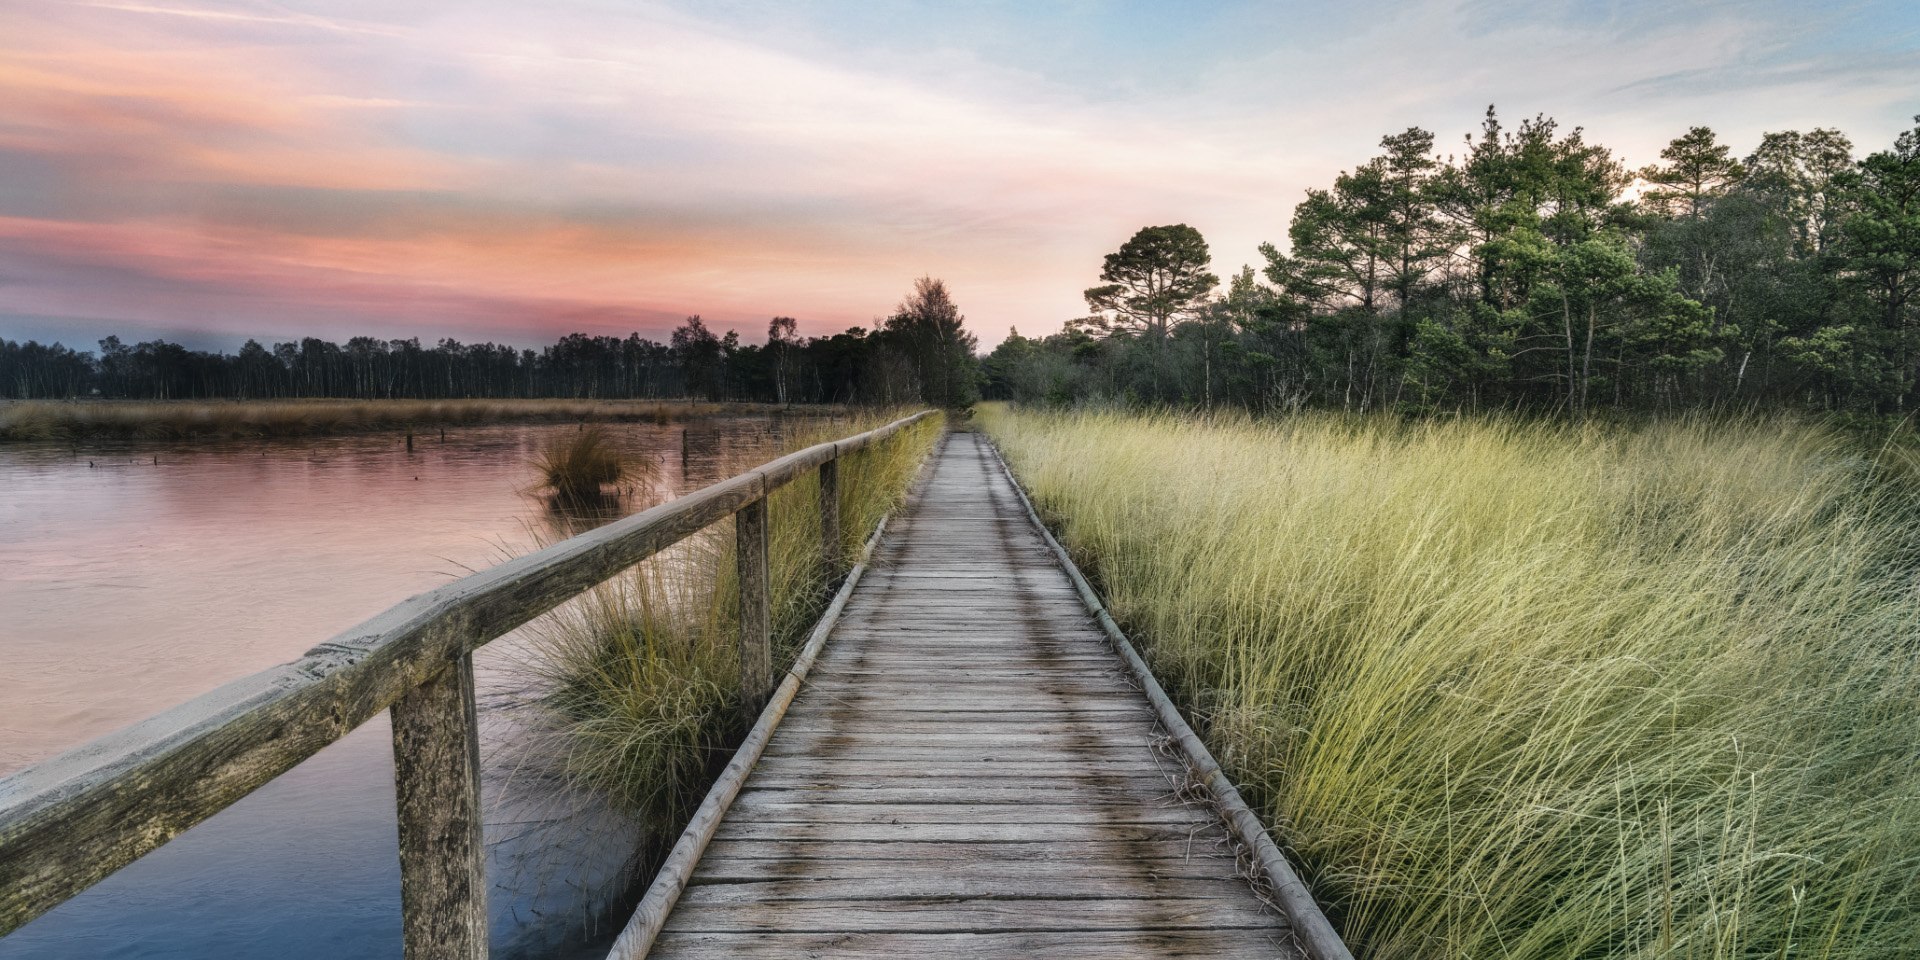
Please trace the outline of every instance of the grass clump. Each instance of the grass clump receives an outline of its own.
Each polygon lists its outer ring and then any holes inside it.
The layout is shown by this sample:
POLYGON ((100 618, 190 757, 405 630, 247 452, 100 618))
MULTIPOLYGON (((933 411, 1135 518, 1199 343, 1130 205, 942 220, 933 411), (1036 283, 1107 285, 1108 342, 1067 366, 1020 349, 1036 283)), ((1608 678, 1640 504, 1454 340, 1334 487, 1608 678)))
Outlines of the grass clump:
POLYGON ((1359 955, 1372 958, 1897 958, 1920 940, 1920 601, 1920 518, 1905 486, 1877 480, 1879 466, 1838 433, 1790 422, 1665 422, 1631 428, 1494 420, 1406 422, 1309 415, 1276 421, 1110 413, 1039 413, 989 407, 981 417, 1222 761, 1309 874, 1318 895, 1359 955))
MULTIPOLYGON (((529 662, 537 683, 544 722, 532 748, 555 758, 566 782, 609 798, 615 807, 637 819, 654 854, 665 853, 752 721, 738 694, 738 610, 731 524, 720 524, 597 588, 542 623, 529 662)), ((936 416, 870 449, 843 457, 839 474, 843 561, 830 570, 821 565, 818 477, 803 478, 772 494, 769 506, 775 669, 789 663, 830 598, 829 589, 850 567, 861 543, 883 516, 902 500, 913 475, 943 428, 936 416)), ((877 427, 902 415, 877 413, 801 430, 787 445, 794 450, 877 427)), ((741 462, 736 473, 756 465, 741 462)))
POLYGON ((559 434, 549 438, 535 457, 533 465, 540 478, 540 483, 560 504, 568 506, 590 506, 619 495, 625 488, 644 478, 652 461, 633 458, 620 448, 609 431, 597 425, 584 425, 576 432, 559 434))

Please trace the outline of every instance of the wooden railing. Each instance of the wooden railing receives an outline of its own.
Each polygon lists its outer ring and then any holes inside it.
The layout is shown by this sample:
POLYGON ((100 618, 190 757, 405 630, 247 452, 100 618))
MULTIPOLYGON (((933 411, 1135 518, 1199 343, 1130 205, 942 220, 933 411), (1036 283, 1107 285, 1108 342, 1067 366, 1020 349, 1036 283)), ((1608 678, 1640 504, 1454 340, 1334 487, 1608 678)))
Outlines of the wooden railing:
POLYGON ((767 496, 813 470, 820 476, 822 559, 831 569, 841 561, 837 459, 874 444, 931 415, 923 412, 849 438, 806 448, 736 477, 406 600, 285 664, 236 681, 149 719, 0 780, 0 936, 19 927, 232 804, 386 709, 392 714, 406 958, 485 960, 488 948, 473 650, 720 520, 735 516, 740 597, 740 674, 745 700, 756 706, 772 690, 767 496))

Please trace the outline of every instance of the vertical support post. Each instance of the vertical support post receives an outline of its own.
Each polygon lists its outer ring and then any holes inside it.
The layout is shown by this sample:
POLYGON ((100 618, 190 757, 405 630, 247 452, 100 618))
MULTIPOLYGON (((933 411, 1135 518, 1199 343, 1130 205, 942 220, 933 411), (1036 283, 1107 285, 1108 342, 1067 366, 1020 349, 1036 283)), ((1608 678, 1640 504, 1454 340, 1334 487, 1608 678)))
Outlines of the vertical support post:
POLYGON ((478 737, 472 658, 469 653, 397 701, 391 709, 396 778, 403 917, 404 957, 408 960, 488 960, 485 855, 482 834, 478 737))
POLYGON ((743 696, 750 711, 757 711, 772 689, 769 551, 767 500, 764 495, 735 513, 736 550, 739 597, 740 634, 739 641, 740 679, 743 696))
POLYGON ((842 556, 838 479, 838 454, 819 467, 819 509, 821 517, 821 557, 826 577, 830 578, 837 572, 842 556))

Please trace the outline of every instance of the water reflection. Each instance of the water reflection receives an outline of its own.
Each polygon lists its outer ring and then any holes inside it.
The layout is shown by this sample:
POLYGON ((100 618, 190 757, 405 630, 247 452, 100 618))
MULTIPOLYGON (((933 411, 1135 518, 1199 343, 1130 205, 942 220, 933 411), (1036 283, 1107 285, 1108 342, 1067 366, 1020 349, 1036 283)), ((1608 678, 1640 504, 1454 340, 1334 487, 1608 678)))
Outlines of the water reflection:
MULTIPOLYGON (((390 434, 249 443, 0 446, 0 717, 0 773, 17 769, 254 671, 285 661, 394 602, 549 539, 570 535, 719 479, 770 453, 785 425, 778 420, 731 418, 675 424, 620 424, 611 431, 625 452, 658 468, 619 503, 558 512, 530 494, 532 456, 561 425, 470 428, 439 437, 390 434)), ((159 851, 1 941, 0 958, 399 957, 400 947, 389 731, 383 716, 159 851)), ((526 674, 512 667, 523 639, 512 634, 479 652, 495 955, 552 955, 616 924, 617 899, 633 831, 591 801, 557 788, 555 775, 512 749, 526 674)))

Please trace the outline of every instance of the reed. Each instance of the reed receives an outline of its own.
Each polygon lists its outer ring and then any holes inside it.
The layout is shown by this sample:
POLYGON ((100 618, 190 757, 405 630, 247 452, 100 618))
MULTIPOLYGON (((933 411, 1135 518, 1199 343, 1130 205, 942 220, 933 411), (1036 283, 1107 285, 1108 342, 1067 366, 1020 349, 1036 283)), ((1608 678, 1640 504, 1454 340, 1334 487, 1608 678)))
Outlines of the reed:
MULTIPOLYGON (((523 399, 511 400, 299 400, 138 402, 134 401, 0 401, 0 442, 97 438, 160 440, 288 437, 510 422, 671 422, 695 417, 741 415, 794 410, 765 404, 677 401, 523 399)), ((799 408, 803 415, 841 413, 839 407, 799 408)))
MULTIPOLYGON (((601 586, 540 623, 528 663, 543 720, 527 748, 554 758, 568 784, 611 799, 615 807, 635 818, 655 853, 668 848, 751 722, 738 694, 737 597, 731 529, 723 524, 601 586)), ((839 475, 844 561, 831 569, 821 567, 818 477, 803 478, 773 493, 769 505, 775 671, 790 663, 868 534, 902 499, 919 464, 944 428, 932 417, 877 446, 842 458, 839 475)), ((876 412, 798 431, 787 446, 796 449, 881 426, 901 414, 876 412)))
POLYGON ((1103 412, 1043 413, 988 406, 980 418, 1216 753, 1299 863, 1358 955, 1374 958, 1898 957, 1920 940, 1920 594, 1914 586, 1920 521, 1911 493, 1849 439, 1821 427, 1780 421, 1684 421, 1613 427, 1490 419, 1412 422, 1310 415, 1270 421, 1103 412))

